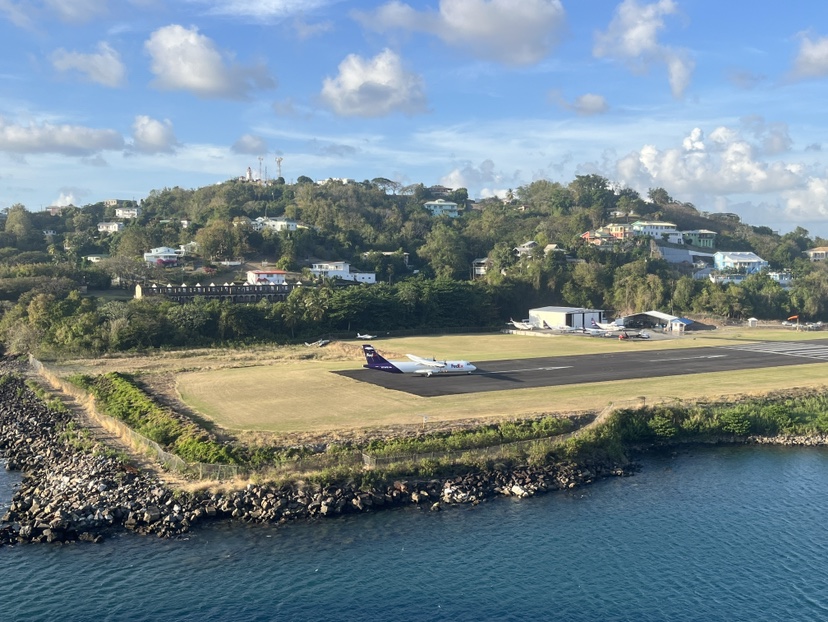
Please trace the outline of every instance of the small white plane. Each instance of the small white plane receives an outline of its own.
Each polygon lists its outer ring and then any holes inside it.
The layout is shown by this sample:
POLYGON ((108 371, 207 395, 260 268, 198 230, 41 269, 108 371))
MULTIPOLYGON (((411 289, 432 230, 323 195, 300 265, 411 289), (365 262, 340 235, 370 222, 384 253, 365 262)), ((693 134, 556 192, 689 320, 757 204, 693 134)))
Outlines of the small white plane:
POLYGON ((622 324, 612 323, 599 323, 592 319, 591 322, 592 327, 595 328, 601 329, 605 331, 618 332, 625 330, 625 328, 622 324))
POLYGON ((510 318, 510 321, 506 323, 511 325, 520 330, 532 330, 536 327, 530 323, 528 319, 523 321, 516 321, 510 318))
POLYGON ((454 374, 463 373, 470 374, 477 369, 471 362, 460 360, 448 360, 440 361, 433 359, 428 359, 410 354, 405 354, 411 361, 389 361, 377 353, 373 346, 365 344, 363 348, 367 363, 363 367, 391 373, 411 373, 430 377, 436 374, 454 374))
POLYGON ((306 341, 304 345, 308 347, 323 347, 327 345, 332 341, 328 339, 320 339, 315 342, 309 343, 307 342, 306 341))
POLYGON ((629 332, 625 330, 619 334, 619 340, 636 339, 650 339, 651 335, 645 331, 639 331, 629 332))
POLYGON ((356 337, 358 339, 362 339, 366 340, 373 339, 377 337, 377 335, 364 334, 360 334, 358 331, 356 337))

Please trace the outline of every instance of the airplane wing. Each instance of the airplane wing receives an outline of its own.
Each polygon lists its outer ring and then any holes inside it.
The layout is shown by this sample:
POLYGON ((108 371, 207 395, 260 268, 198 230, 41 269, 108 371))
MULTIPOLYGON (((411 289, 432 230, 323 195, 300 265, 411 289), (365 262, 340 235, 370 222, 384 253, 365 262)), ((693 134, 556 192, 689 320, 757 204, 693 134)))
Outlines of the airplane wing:
POLYGON ((416 355, 410 354, 406 354, 407 357, 416 363, 432 367, 438 368, 442 368, 446 366, 444 362, 428 359, 423 358, 416 355))

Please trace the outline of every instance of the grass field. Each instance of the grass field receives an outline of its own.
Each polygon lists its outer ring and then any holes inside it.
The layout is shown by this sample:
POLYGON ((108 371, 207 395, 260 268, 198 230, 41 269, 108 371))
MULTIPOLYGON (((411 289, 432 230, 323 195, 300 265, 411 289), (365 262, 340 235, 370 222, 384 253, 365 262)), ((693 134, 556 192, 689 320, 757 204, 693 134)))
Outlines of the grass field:
MULTIPOLYGON (((285 349, 273 351, 270 359, 266 349, 250 352, 250 360, 236 359, 236 366, 219 364, 215 355, 202 367, 197 356, 178 358, 179 371, 167 358, 168 371, 175 373, 176 387, 184 402, 220 426, 231 430, 281 433, 314 432, 420 424, 426 416, 430 425, 471 418, 512 418, 544 413, 569 413, 601 409, 609 404, 645 397, 648 401, 681 400, 761 393, 797 387, 824 386, 828 377, 828 363, 709 374, 611 382, 430 398, 423 398, 366 384, 328 372, 362 366, 359 342, 346 342, 321 349, 285 349)), ((642 342, 572 336, 538 337, 500 334, 415 337, 374 341, 374 345, 382 354, 395 359, 408 352, 439 358, 464 358, 472 361, 625 351, 632 349, 663 349, 712 346, 749 341, 800 340, 819 338, 823 334, 741 328, 642 342)))

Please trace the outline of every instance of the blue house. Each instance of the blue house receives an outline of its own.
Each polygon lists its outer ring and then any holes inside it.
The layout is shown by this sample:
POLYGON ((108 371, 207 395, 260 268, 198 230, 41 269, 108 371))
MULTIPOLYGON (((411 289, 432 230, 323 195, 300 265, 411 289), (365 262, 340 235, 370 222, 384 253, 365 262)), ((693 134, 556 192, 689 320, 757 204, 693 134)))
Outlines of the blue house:
POLYGON ((768 262, 762 259, 754 253, 750 252, 718 252, 714 254, 714 266, 716 270, 723 271, 733 271, 745 274, 750 274, 757 273, 768 267, 768 262))

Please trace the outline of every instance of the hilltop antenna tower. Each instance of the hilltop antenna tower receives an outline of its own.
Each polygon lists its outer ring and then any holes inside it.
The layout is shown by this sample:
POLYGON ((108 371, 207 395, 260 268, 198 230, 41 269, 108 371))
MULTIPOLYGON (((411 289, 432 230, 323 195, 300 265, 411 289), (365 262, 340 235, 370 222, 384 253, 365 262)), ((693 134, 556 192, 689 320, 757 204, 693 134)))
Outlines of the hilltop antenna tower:
POLYGON ((263 158, 264 157, 260 156, 258 157, 259 163, 259 183, 261 183, 263 178, 262 177, 262 164, 263 158))
POLYGON ((278 177, 282 177, 281 164, 282 160, 283 162, 283 157, 279 156, 278 155, 275 159, 277 166, 278 173, 278 177))

